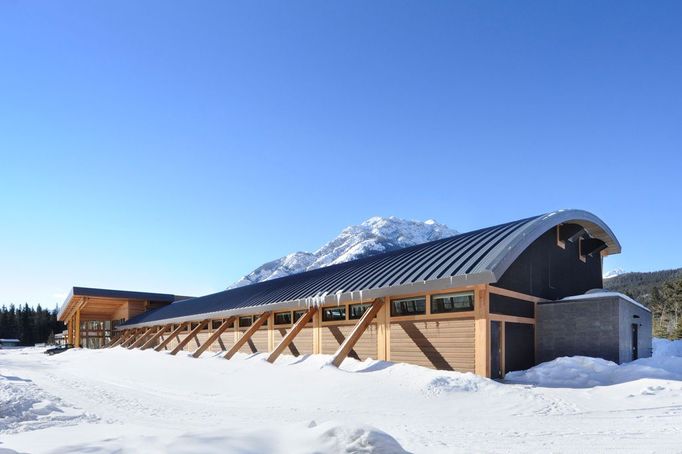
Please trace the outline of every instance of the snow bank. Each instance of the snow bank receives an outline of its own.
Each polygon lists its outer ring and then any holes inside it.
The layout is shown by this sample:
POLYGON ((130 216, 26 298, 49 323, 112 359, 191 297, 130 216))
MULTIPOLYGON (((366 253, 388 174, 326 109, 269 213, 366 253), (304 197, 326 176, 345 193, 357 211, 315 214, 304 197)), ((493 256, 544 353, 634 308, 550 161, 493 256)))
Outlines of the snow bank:
POLYGON ((346 424, 333 421, 318 424, 311 420, 308 424, 287 425, 271 428, 263 428, 256 430, 225 430, 184 434, 176 437, 136 436, 111 437, 95 442, 69 445, 50 451, 50 454, 69 454, 75 452, 87 452, 92 454, 127 453, 144 452, 148 454, 158 453, 183 454, 199 452, 203 454, 246 453, 299 454, 328 453, 350 453, 395 454, 407 453, 393 437, 371 426, 346 424))
POLYGON ((672 356, 682 357, 682 340, 670 341, 672 340, 657 338, 653 338, 653 357, 657 358, 666 357, 674 357, 672 356))
POLYGON ((548 387, 565 387, 582 388, 609 385, 644 379, 682 380, 682 341, 671 341, 660 339, 654 339, 654 352, 652 358, 643 358, 619 365, 613 362, 598 358, 580 356, 568 357, 561 357, 551 361, 543 363, 525 371, 510 372, 505 376, 506 380, 515 383, 522 383, 548 387))
POLYGON ((44 393, 34 384, 29 380, 14 376, 0 374, 0 433, 14 433, 51 427, 57 425, 73 425, 92 418, 88 415, 76 409, 63 405, 59 399, 44 393))

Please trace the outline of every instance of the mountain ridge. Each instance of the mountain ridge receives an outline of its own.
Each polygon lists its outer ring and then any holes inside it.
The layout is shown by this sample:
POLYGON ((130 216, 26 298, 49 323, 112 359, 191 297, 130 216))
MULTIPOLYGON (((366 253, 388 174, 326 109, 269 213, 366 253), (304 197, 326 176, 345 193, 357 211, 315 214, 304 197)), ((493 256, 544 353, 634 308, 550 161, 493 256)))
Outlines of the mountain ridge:
POLYGON ((299 273, 402 248, 457 235, 457 231, 432 219, 425 221, 406 220, 394 216, 384 217, 374 216, 359 224, 346 227, 333 239, 323 245, 314 252, 298 251, 268 262, 258 267, 228 287, 229 289, 299 273))

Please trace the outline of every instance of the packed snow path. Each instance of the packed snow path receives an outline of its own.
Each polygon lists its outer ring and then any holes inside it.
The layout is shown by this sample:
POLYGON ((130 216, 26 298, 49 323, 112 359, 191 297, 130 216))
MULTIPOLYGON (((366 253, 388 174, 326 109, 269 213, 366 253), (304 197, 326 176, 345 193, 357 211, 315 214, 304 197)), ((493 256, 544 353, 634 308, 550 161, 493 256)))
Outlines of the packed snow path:
POLYGON ((374 361, 359 362, 347 359, 340 370, 328 366, 329 356, 282 357, 273 365, 264 361, 264 355, 240 356, 228 361, 207 353, 200 359, 148 351, 110 350, 73 350, 49 358, 38 349, 0 350, 0 452, 108 453, 113 452, 226 452, 273 453, 356 452, 391 453, 405 451, 419 453, 450 452, 682 452, 682 358, 676 345, 662 344, 667 354, 622 366, 590 358, 565 358, 507 377, 523 384, 498 383, 469 374, 435 371, 415 366, 374 361))

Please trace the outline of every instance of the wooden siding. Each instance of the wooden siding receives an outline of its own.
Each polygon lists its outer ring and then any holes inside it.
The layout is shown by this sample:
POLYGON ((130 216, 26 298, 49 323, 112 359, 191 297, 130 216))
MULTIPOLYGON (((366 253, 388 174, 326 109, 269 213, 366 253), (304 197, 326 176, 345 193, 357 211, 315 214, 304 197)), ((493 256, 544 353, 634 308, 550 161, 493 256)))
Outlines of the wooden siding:
POLYGON ((446 320, 421 320, 415 321, 407 320, 403 321, 393 318, 390 325, 390 361, 410 363, 432 368, 465 372, 474 372, 475 364, 474 329, 475 331, 474 318, 461 318, 446 320))
MULTIPOLYGON (((265 325, 254 333, 252 337, 239 350, 240 352, 249 354, 259 352, 268 352, 268 330, 266 325, 265 325)), ((248 328, 240 328, 238 334, 240 338, 245 333, 248 328)))
MULTIPOLYGON (((323 325, 321 329, 321 353, 326 354, 334 354, 346 338, 352 331, 358 320, 355 320, 350 323, 344 324, 323 325)), ((374 322, 369 325, 348 356, 355 359, 364 360, 368 358, 378 359, 377 348, 377 324, 374 322)))
MULTIPOLYGON (((308 354, 313 354, 313 330, 312 323, 310 323, 302 329, 283 353, 283 354, 296 356, 308 354)), ((291 328, 289 327, 280 327, 274 326, 274 344, 276 345, 280 343, 286 334, 291 328)))
POLYGON ((222 334, 218 340, 217 340, 210 346, 209 351, 216 352, 227 351, 230 347, 234 345, 235 336, 234 329, 228 329, 222 334))

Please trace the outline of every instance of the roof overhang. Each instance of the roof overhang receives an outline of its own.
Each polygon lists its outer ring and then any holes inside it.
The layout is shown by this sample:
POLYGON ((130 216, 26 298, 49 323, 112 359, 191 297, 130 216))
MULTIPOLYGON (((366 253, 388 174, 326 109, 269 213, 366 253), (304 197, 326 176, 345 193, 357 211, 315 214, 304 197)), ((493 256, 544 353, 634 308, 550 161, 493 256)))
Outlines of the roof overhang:
POLYGON ((124 304, 130 301, 154 301, 171 303, 179 299, 175 295, 159 293, 128 291, 81 287, 73 287, 61 307, 58 316, 58 321, 67 321, 80 309, 83 313, 85 319, 109 319, 106 318, 124 304))
POLYGON ((497 281, 511 265, 532 243, 549 230, 561 224, 579 224, 591 238, 595 238, 605 242, 606 248, 600 252, 604 255, 617 254, 621 252, 621 246, 615 235, 607 225, 597 216, 587 211, 570 209, 554 211, 538 218, 525 228, 521 235, 518 235, 516 241, 508 246, 505 251, 501 251, 497 256, 497 260, 491 264, 490 269, 494 277, 493 282, 497 281))
POLYGON ((322 294, 311 298, 288 300, 265 305, 246 306, 228 310, 203 313, 154 321, 126 324, 115 329, 125 329, 140 328, 167 324, 202 321, 209 319, 220 319, 232 316, 247 315, 267 311, 304 309, 314 306, 341 304, 349 302, 364 302, 388 296, 410 295, 445 290, 455 288, 463 290, 494 282, 494 277, 489 271, 475 274, 462 275, 396 286, 335 294, 322 294))

